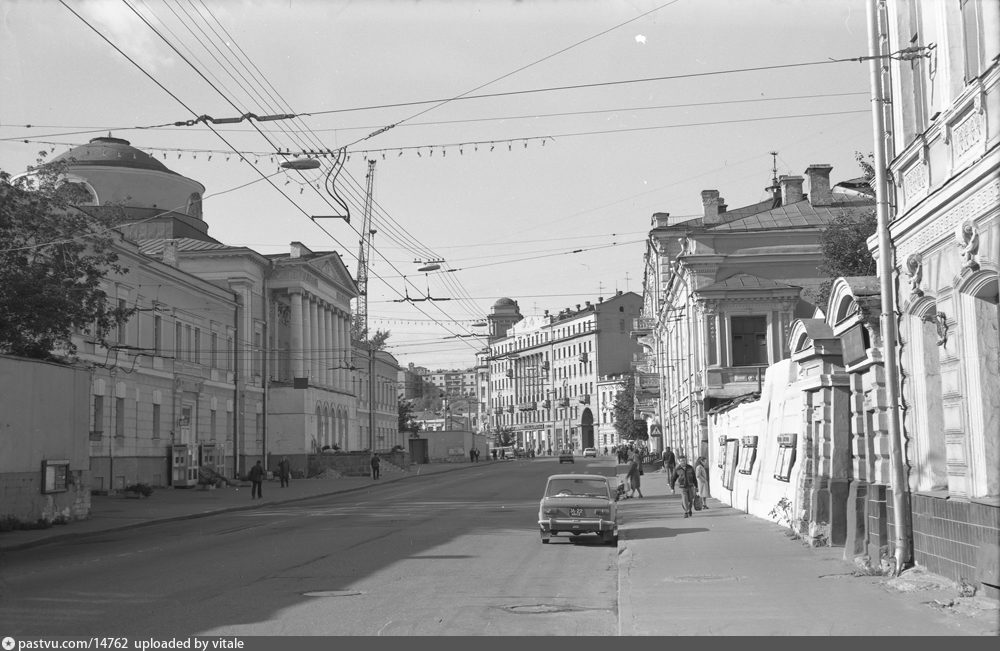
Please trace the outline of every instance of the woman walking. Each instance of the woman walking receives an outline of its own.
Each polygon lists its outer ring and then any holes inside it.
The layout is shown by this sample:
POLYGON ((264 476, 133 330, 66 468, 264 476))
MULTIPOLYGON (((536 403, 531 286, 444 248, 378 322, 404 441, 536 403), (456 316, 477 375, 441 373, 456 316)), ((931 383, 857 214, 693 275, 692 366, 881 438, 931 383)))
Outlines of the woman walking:
POLYGON ((629 459, 629 464, 627 474, 629 485, 631 492, 629 497, 634 497, 637 492, 639 499, 643 497, 640 488, 640 477, 642 473, 640 456, 638 452, 634 452, 629 459))
POLYGON ((697 494, 701 504, 701 509, 708 510, 707 501, 709 494, 709 484, 707 462, 704 457, 699 457, 696 463, 695 472, 697 484, 697 494))

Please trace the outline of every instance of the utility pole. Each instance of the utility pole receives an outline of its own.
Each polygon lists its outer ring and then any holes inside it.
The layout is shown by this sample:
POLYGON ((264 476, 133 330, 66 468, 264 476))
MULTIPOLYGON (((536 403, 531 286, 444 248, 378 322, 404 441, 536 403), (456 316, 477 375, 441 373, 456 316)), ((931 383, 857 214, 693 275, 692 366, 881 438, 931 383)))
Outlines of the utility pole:
POLYGON ((359 340, 362 334, 367 341, 369 361, 368 393, 369 413, 369 450, 371 454, 375 455, 374 441, 375 419, 375 351, 369 331, 367 301, 368 263, 371 244, 371 240, 376 231, 371 228, 371 213, 375 160, 371 158, 368 162, 366 197, 364 211, 358 260, 358 285, 359 289, 358 312, 356 316, 356 321, 363 330, 359 333, 359 340))

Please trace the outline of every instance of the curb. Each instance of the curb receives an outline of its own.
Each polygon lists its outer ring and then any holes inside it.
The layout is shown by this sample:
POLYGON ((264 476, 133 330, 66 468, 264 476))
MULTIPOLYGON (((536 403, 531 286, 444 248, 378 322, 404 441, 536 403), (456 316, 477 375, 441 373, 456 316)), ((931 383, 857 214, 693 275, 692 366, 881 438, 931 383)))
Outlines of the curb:
MULTIPOLYGON (((210 510, 166 517, 149 519, 87 532, 70 532, 58 534, 35 540, 5 545, 0 538, 0 552, 17 551, 63 541, 70 538, 82 539, 159 524, 207 517, 224 513, 244 511, 262 507, 293 503, 318 498, 367 490, 377 484, 372 484, 328 491, 310 495, 258 503, 222 507, 210 510)), ((412 478, 423 478, 474 467, 474 465, 462 466, 456 465, 456 467, 422 475, 418 472, 379 481, 381 485, 394 483, 412 478)), ((70 522, 67 526, 73 526, 70 522)))

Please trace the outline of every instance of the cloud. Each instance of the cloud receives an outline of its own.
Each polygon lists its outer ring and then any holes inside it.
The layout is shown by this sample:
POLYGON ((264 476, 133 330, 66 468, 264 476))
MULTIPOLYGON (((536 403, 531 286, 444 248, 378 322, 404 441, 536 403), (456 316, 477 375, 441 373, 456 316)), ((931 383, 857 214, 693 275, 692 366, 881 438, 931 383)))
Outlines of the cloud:
MULTIPOLYGON (((173 53, 164 42, 123 3, 116 0, 89 0, 79 12, 85 17, 113 43, 150 73, 173 66, 174 61, 173 53)), ((165 31, 154 16, 144 13, 145 18, 169 39, 169 33, 165 31)))

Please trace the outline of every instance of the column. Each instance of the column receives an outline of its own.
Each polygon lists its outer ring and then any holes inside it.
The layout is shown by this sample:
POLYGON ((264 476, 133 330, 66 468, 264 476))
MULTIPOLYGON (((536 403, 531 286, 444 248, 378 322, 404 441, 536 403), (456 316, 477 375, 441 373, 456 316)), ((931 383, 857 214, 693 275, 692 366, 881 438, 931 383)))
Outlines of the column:
MULTIPOLYGON (((341 340, 341 345, 345 367, 354 365, 350 335, 350 326, 349 319, 346 313, 342 313, 340 318, 341 340)), ((345 370, 343 378, 345 386, 349 380, 349 371, 345 370)))
POLYGON ((318 303, 316 297, 310 295, 309 310, 310 334, 310 363, 312 383, 320 383, 322 380, 321 375, 319 370, 320 366, 319 361, 321 353, 319 342, 320 330, 318 323, 318 303))
POLYGON ((303 318, 302 365, 304 377, 311 377, 311 355, 312 357, 311 343, 312 325, 310 316, 311 304, 311 297, 306 294, 303 297, 303 318))
POLYGON ((296 290, 291 290, 291 301, 290 330, 291 341, 290 342, 290 354, 292 365, 293 377, 300 378, 305 376, 303 365, 303 360, 304 324, 303 313, 302 294, 296 290))
POLYGON ((328 330, 329 326, 328 308, 325 302, 321 301, 319 306, 318 315, 319 337, 319 350, 320 383, 326 387, 330 387, 330 376, 332 372, 329 368, 333 365, 330 361, 330 339, 328 330))
POLYGON ((348 372, 345 367, 347 366, 346 358, 343 349, 341 331, 341 315, 340 310, 334 308, 332 315, 332 343, 334 364, 331 365, 338 367, 334 372, 334 387, 340 390, 344 390, 344 380, 345 376, 348 372))

